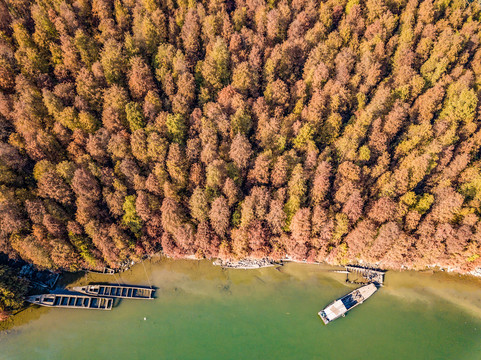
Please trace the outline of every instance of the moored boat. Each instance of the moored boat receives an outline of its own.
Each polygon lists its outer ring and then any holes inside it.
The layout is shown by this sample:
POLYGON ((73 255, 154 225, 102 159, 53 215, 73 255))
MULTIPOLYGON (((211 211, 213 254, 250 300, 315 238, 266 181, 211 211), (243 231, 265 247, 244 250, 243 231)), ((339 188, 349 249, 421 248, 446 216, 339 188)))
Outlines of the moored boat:
POLYGON ((37 305, 50 307, 69 308, 89 309, 106 310, 111 310, 113 305, 113 299, 104 297, 96 297, 83 295, 69 294, 43 294, 26 297, 26 301, 37 305))
POLYGON ((377 290, 377 286, 373 283, 369 284, 361 287, 353 291, 330 304, 324 309, 319 312, 318 314, 326 325, 330 322, 344 315, 350 310, 356 306, 363 303, 366 299, 373 295, 377 290))
POLYGON ((88 269, 84 269, 84 271, 92 273, 101 274, 110 275, 114 275, 116 271, 114 270, 116 269, 107 268, 109 267, 105 267, 100 270, 88 269))
POLYGON ((72 291, 83 293, 88 295, 109 297, 111 298, 138 299, 153 299, 153 294, 155 289, 148 287, 135 286, 119 285, 113 285, 94 284, 90 285, 82 286, 72 288, 72 291))

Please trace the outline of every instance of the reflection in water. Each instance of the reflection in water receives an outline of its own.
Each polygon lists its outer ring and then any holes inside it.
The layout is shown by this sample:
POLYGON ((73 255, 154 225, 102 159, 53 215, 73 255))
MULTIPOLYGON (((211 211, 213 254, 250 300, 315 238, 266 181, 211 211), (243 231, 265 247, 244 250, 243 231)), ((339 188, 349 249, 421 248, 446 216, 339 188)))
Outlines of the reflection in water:
POLYGON ((27 323, 6 334, 0 334, 0 359, 83 359, 99 359, 104 358, 133 359, 318 359, 359 358, 380 359, 481 359, 481 281, 443 273, 429 274, 409 272, 387 272, 385 286, 364 304, 326 327, 317 317, 317 312, 333 300, 352 290, 355 286, 345 284, 345 275, 329 272, 331 268, 323 265, 289 264, 283 267, 252 270, 224 270, 206 261, 175 261, 163 259, 155 259, 142 265, 138 265, 114 278, 97 274, 90 274, 70 285, 75 286, 93 282, 115 282, 157 286, 156 299, 152 301, 123 301, 112 312, 103 312, 61 309, 29 309, 17 321, 27 323))

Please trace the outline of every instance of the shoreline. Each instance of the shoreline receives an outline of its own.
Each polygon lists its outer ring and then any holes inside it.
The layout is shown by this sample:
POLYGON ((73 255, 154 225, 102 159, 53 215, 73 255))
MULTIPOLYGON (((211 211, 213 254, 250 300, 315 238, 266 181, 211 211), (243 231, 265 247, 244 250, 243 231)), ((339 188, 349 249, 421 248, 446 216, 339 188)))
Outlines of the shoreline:
MULTIPOLYGON (((286 257, 279 259, 274 259, 267 257, 261 259, 248 257, 240 259, 203 258, 198 258, 194 255, 187 255, 180 257, 171 257, 161 253, 158 253, 146 258, 158 257, 162 258, 163 257, 174 260, 190 260, 199 261, 204 260, 211 261, 216 266, 223 266, 222 263, 230 263, 235 266, 224 266, 227 268, 240 269, 244 269, 241 264, 238 268, 236 264, 245 262, 252 263, 263 261, 272 263, 274 265, 269 265, 248 267, 245 269, 256 269, 266 267, 275 266, 279 263, 294 263, 314 265, 326 265, 336 267, 344 267, 347 265, 352 265, 359 266, 386 271, 396 271, 400 272, 407 271, 413 271, 422 273, 428 271, 443 272, 456 274, 466 276, 471 276, 475 278, 481 278, 481 266, 469 271, 460 269, 459 267, 444 267, 438 264, 425 265, 424 267, 410 266, 402 265, 400 268, 387 266, 380 263, 370 263, 362 261, 345 263, 346 264, 336 263, 332 263, 325 261, 319 261, 297 260, 287 255, 286 257)), ((133 264, 138 264, 145 260, 141 261, 133 264)))
MULTIPOLYGON (((255 258, 246 258, 238 260, 223 260, 218 258, 213 260, 213 264, 213 265, 227 268, 238 269, 255 269, 274 266, 282 266, 282 264, 291 262, 294 263, 314 265, 323 265, 321 264, 337 267, 344 267, 347 265, 352 265, 365 267, 373 269, 380 269, 384 271, 396 271, 400 272, 407 271, 423 272, 430 271, 451 273, 466 276, 471 276, 475 278, 481 278, 481 267, 470 271, 464 271, 458 268, 447 268, 443 267, 438 264, 428 265, 423 269, 422 268, 408 267, 404 266, 400 268, 385 267, 380 264, 372 264, 364 262, 360 262, 343 264, 333 264, 325 261, 319 262, 310 262, 306 260, 297 260, 287 256, 279 260, 275 260, 268 258, 259 259, 255 258), (244 267, 243 263, 251 264, 253 265, 244 267), (258 263, 262 263, 261 265, 257 266, 258 263)), ((211 260, 213 259, 199 259, 189 256, 178 259, 189 260, 211 260)))
MULTIPOLYGON (((175 263, 184 261, 188 263, 193 263, 193 261, 209 263, 212 267, 219 268, 219 264, 214 264, 212 259, 199 259, 192 257, 175 258, 168 257, 162 254, 156 254, 132 265, 132 267, 114 275, 101 274, 81 272, 72 273, 68 272, 62 272, 58 283, 56 289, 79 284, 101 282, 112 283, 130 281, 134 284, 142 282, 147 274, 149 282, 152 274, 152 266, 157 266, 165 262, 170 262, 166 265, 170 268, 174 262, 175 263), (148 263, 150 263, 150 268, 144 272, 143 268, 148 263), (136 267, 144 262, 144 266, 140 267, 136 267)), ((27 306, 16 313, 11 315, 9 319, 0 323, 0 333, 8 332, 17 327, 24 325, 33 320, 38 318, 51 309, 41 307, 27 306)), ((481 281, 481 274, 462 273, 431 266, 424 269, 411 269, 407 268, 399 269, 385 269, 391 273, 398 274, 409 272, 414 276, 416 274, 427 274, 431 276, 438 276, 444 274, 451 277, 446 279, 453 280, 481 281)), ((295 264, 315 265, 321 267, 320 271, 327 271, 338 270, 344 267, 344 265, 336 264, 330 264, 326 262, 310 262, 286 258, 282 260, 282 265, 286 265, 290 263, 295 264)), ((280 266, 278 263, 272 265, 266 262, 264 266, 252 267, 226 267, 225 270, 252 270, 280 266)), ((363 267, 370 264, 362 263, 363 267)), ((248 259, 250 260, 259 261, 259 259, 248 259)))

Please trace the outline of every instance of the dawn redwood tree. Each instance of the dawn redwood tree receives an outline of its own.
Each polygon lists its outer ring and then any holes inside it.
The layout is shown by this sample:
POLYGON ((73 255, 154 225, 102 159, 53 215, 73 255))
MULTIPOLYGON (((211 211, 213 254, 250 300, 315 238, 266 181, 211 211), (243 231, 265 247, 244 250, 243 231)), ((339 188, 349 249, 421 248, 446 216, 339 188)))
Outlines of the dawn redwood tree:
POLYGON ((141 99, 146 96, 148 92, 156 89, 154 81, 150 68, 142 57, 137 56, 130 60, 130 69, 128 75, 129 80, 128 81, 130 92, 135 99, 141 99))
POLYGON ((230 212, 226 198, 222 196, 220 196, 213 201, 209 213, 209 217, 212 227, 217 234, 222 238, 224 238, 228 229, 229 224, 230 212))
POLYGON ((91 201, 96 201, 100 200, 101 193, 99 184, 97 180, 89 171, 84 168, 80 168, 75 171, 72 180, 71 185, 73 189, 77 196, 86 198, 91 201))
POLYGON ((63 204, 70 204, 72 201, 72 192, 70 188, 55 170, 46 170, 46 172, 41 175, 37 181, 38 191, 40 196, 53 199, 63 204))
POLYGON ((311 214, 309 208, 300 208, 295 214, 292 219, 290 227, 292 234, 292 238, 299 243, 304 243, 309 242, 311 234, 311 214))
POLYGON ((251 158, 252 152, 251 145, 244 134, 238 133, 234 138, 231 145, 229 154, 232 159, 239 169, 243 169, 247 167, 250 156, 251 158))
POLYGON ((327 161, 322 161, 318 166, 315 172, 313 183, 310 196, 311 200, 315 205, 323 201, 328 193, 330 188, 331 165, 327 161))
POLYGON ((204 189, 200 187, 196 187, 193 192, 189 202, 191 216, 200 223, 208 219, 209 215, 209 206, 208 199, 206 193, 204 189))

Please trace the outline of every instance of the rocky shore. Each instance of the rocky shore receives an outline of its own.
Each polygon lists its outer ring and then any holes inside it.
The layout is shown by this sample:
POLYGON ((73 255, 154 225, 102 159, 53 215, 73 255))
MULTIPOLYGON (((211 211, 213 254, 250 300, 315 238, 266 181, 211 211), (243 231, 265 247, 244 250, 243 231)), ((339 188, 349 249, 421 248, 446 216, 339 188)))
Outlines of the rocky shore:
POLYGON ((224 268, 243 269, 256 269, 266 267, 279 266, 283 264, 281 263, 272 261, 266 258, 261 259, 244 259, 237 261, 233 261, 218 259, 213 262, 213 265, 220 266, 224 268))
MULTIPOLYGON (((268 258, 256 259, 248 258, 236 261, 230 260, 216 259, 213 264, 224 268, 243 269, 255 269, 274 266, 281 266, 286 262, 291 262, 307 264, 321 264, 324 262, 316 262, 304 260, 297 260, 288 256, 279 261, 274 261, 268 258)), ((443 271, 457 273, 461 275, 470 275, 476 277, 481 278, 481 268, 478 267, 471 271, 464 271, 459 268, 445 268, 437 264, 429 266, 426 266, 425 269, 430 269, 439 271, 443 271)), ((392 268, 388 266, 383 266, 379 263, 371 264, 360 262, 359 265, 374 268, 382 268, 386 270, 390 270, 401 271, 406 270, 423 271, 423 269, 403 266, 401 269, 392 268)), ((333 265, 344 266, 340 264, 323 263, 333 265)), ((189 257, 184 257, 184 259, 192 259, 189 257)), ((195 260, 199 260, 196 257, 195 260)))
POLYGON ((469 274, 477 277, 481 277, 481 268, 476 268, 476 269, 470 272, 469 273, 469 274))

